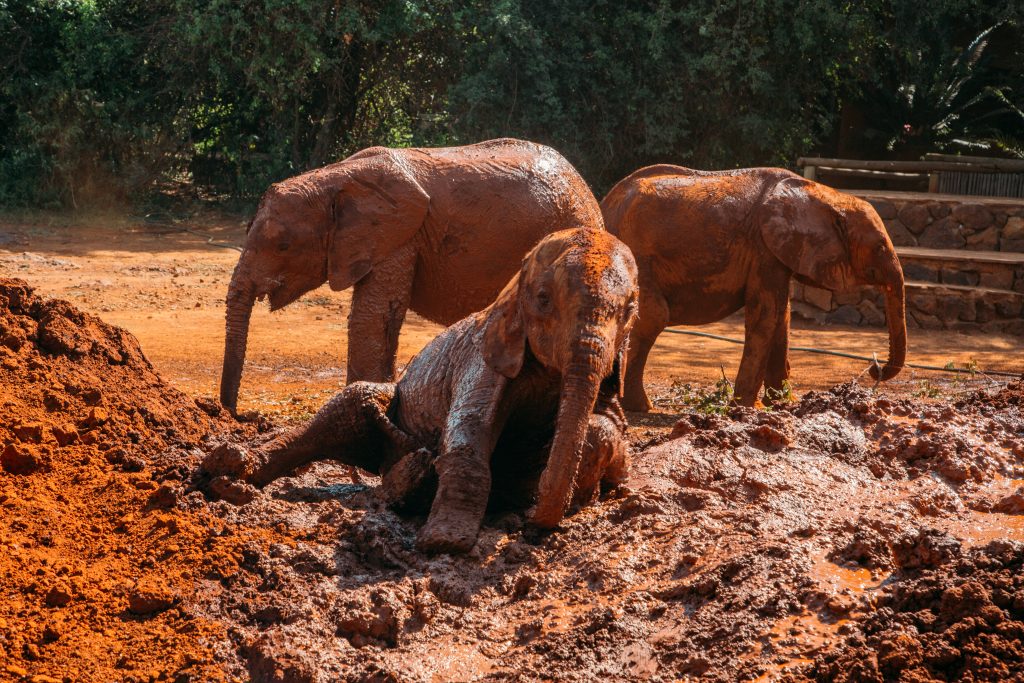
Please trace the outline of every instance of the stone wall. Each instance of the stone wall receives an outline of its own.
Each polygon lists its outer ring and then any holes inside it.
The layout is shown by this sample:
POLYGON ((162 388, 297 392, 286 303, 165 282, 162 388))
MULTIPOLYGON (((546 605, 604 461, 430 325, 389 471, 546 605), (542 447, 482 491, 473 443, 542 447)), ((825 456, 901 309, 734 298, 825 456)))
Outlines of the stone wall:
POLYGON ((987 289, 1008 290, 1024 294, 1024 254, 1021 254, 1020 262, 1001 262, 984 259, 972 259, 969 254, 955 260, 918 254, 914 255, 901 254, 901 259, 905 280, 912 282, 933 283, 964 287, 978 287, 987 289))
MULTIPOLYGON (((909 283, 906 290, 907 324, 909 328, 941 329, 1024 335, 1024 295, 1019 293, 963 287, 909 283)), ((794 282, 792 301, 793 316, 824 323, 876 327, 885 327, 884 296, 875 288, 863 288, 845 292, 832 292, 794 282)))
POLYGON ((850 192, 870 202, 884 221, 894 245, 944 249, 1024 252, 1024 201, 998 198, 963 197, 909 193, 855 191, 850 192))

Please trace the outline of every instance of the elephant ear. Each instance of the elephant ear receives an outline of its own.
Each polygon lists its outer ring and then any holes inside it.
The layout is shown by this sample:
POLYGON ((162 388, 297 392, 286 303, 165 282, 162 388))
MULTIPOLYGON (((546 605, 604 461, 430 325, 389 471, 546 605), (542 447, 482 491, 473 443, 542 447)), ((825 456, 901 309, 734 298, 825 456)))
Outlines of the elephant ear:
POLYGON ((519 298, 520 272, 510 281, 490 306, 481 313, 484 317, 483 328, 482 353, 484 360, 489 367, 508 378, 515 378, 522 369, 526 347, 526 333, 519 298))
POLYGON ((365 276, 379 263, 412 238, 424 222, 429 207, 429 197, 412 175, 390 154, 361 159, 345 171, 332 203, 333 224, 328 237, 327 262, 328 279, 332 290, 347 289, 365 276))
POLYGON ((786 177, 767 192, 758 217, 762 238, 771 253, 789 269, 821 286, 831 289, 842 289, 845 285, 845 274, 850 268, 850 256, 845 218, 828 200, 828 189, 800 177, 786 177))

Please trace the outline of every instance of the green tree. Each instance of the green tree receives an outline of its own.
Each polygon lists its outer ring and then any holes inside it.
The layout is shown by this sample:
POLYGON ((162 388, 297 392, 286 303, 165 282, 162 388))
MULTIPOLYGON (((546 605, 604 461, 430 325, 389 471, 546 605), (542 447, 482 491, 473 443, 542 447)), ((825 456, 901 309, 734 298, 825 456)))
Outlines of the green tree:
POLYGON ((1022 65, 1019 0, 1004 4, 973 0, 831 2, 827 0, 636 0, 150 0, 0 0, 0 204, 80 206, 89 203, 144 200, 165 183, 250 201, 275 180, 342 158, 364 146, 457 143, 510 135, 549 143, 572 160, 599 193, 630 171, 649 163, 672 162, 703 168, 791 164, 799 154, 845 144, 871 156, 971 147, 1021 154, 1022 65), (837 134, 840 110, 857 135, 837 134))
POLYGON ((467 43, 460 79, 451 88, 452 129, 461 140, 513 134, 545 141, 563 150, 600 191, 639 166, 656 162, 674 162, 708 169, 756 164, 788 164, 831 126, 844 62, 856 58, 857 17, 849 7, 821 0, 759 0, 737 4, 703 0, 697 2, 585 0, 501 0, 471 3, 455 14, 467 43))
POLYGON ((927 151, 978 153, 1003 153, 1024 157, 1024 36, 1020 3, 994 3, 981 0, 936 0, 925 4, 908 0, 887 0, 865 3, 861 8, 868 26, 863 39, 865 57, 844 84, 845 103, 860 123, 847 133, 843 146, 855 155, 879 158, 893 155, 912 159, 927 151))
POLYGON ((195 181, 245 196, 260 194, 269 182, 333 161, 372 144, 403 145, 411 141, 413 133, 409 112, 437 107, 442 93, 444 54, 433 49, 444 29, 444 12, 427 2, 382 2, 348 3, 313 0, 177 0, 175 32, 190 58, 181 66, 200 77, 190 95, 188 113, 194 150, 190 165, 195 181))
POLYGON ((177 149, 171 125, 182 95, 171 85, 174 77, 162 68, 160 36, 152 30, 165 9, 159 2, 135 3, 121 0, 0 2, 0 72, 0 201, 7 203, 52 203, 72 205, 110 198, 124 199, 134 193, 148 191, 166 168, 166 160, 177 149))

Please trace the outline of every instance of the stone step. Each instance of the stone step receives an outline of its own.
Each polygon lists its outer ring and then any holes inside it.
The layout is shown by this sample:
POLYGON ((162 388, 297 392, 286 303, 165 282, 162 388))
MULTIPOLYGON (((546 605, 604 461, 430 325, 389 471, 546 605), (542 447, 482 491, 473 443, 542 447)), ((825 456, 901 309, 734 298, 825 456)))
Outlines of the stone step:
POLYGON ((946 290, 979 296, 993 297, 997 296, 1024 297, 1024 292, 1020 292, 1004 289, 975 286, 955 285, 921 281, 916 281, 906 280, 905 285, 905 291, 918 290, 922 290, 932 292, 938 292, 946 290))
POLYGON ((968 195, 891 190, 859 189, 846 189, 842 192, 859 197, 867 201, 877 200, 882 201, 888 201, 901 206, 907 203, 928 203, 932 202, 980 204, 998 210, 1008 207, 1019 207, 1024 208, 1024 198, 968 195))
POLYGON ((979 251, 1024 252, 1024 200, 1017 198, 994 198, 940 194, 863 191, 851 192, 871 203, 883 221, 895 246, 979 251))
MULTIPOLYGON (((908 279, 906 284, 907 325, 912 328, 970 330, 1024 335, 1024 293, 1004 288, 949 284, 908 279)), ((792 308, 793 315, 826 323, 884 327, 884 295, 877 288, 865 287, 843 292, 835 292, 797 283, 793 287, 792 308)))
POLYGON ((991 289, 1024 292, 1024 253, 991 251, 977 251, 961 249, 937 249, 917 247, 896 247, 906 280, 960 286, 978 286, 991 289))
POLYGON ((1000 263, 1018 265, 1024 264, 1024 252, 1010 252, 960 249, 939 249, 919 247, 896 247, 897 254, 901 257, 906 257, 916 259, 927 259, 949 261, 979 263, 1000 263))
POLYGON ((930 282, 906 281, 906 302, 908 325, 931 329, 978 329, 982 331, 1020 334, 1024 333, 1024 293, 1016 291, 998 288, 942 284, 930 282))

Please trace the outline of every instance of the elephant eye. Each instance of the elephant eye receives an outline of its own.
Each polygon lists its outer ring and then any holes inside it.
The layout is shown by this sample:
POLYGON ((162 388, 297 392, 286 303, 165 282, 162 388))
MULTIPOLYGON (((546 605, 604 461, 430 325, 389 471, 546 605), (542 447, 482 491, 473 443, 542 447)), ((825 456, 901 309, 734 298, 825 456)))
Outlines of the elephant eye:
POLYGON ((280 251, 285 251, 289 249, 290 244, 286 242, 282 242, 277 245, 277 249, 280 251))
POLYGON ((545 290, 541 289, 536 294, 535 299, 538 310, 542 312, 548 312, 551 308, 551 299, 549 293, 545 290))

